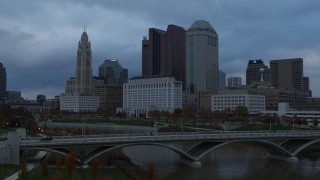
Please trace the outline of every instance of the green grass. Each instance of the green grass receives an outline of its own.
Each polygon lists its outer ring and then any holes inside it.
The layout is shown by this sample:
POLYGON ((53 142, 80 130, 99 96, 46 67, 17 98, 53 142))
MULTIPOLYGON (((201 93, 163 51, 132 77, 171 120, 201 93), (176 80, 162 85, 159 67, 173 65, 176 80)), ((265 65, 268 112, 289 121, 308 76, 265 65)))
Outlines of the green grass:
MULTIPOLYGON (((249 125, 237 128, 232 131, 268 131, 270 130, 270 126, 265 124, 263 125, 264 124, 260 124, 256 125, 249 125)), ((292 130, 292 126, 284 126, 272 125, 271 128, 272 131, 283 130, 288 130, 288 131, 292 130)), ((303 128, 295 127, 295 130, 311 130, 309 129, 303 128)))
POLYGON ((15 173, 16 172, 20 169, 20 166, 18 165, 7 165, 1 164, 0 167, 0 179, 5 179, 5 177, 7 177, 15 173))
MULTIPOLYGON (((74 176, 78 177, 82 180, 93 179, 103 179, 122 180, 126 180, 130 179, 118 168, 97 168, 95 177, 92 176, 90 168, 83 169, 81 168, 75 168, 74 172, 74 176)), ((40 166, 30 171, 29 174, 28 179, 49 179, 55 175, 58 171, 61 172, 61 180, 67 180, 71 179, 67 172, 63 167, 59 170, 55 168, 51 167, 49 167, 49 173, 47 177, 42 175, 41 171, 41 167, 40 166)))

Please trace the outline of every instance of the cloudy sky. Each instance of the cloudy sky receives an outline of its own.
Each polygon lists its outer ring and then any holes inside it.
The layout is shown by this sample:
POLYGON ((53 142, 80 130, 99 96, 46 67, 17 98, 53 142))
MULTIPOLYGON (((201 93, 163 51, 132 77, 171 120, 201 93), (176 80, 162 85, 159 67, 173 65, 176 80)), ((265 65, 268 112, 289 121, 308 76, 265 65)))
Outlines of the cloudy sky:
POLYGON ((56 0, 52 1, 46 0, 0 0, 0 60, 5 66, 7 73, 7 89, 21 91, 24 98, 35 99, 37 94, 44 94, 49 98, 64 92, 65 81, 75 74, 77 44, 86 24, 93 51, 93 73, 97 76, 98 66, 106 59, 117 58, 122 66, 129 69, 129 76, 141 75, 141 41, 144 36, 148 36, 148 28, 152 27, 165 30, 168 24, 173 24, 187 28, 196 20, 202 19, 208 21, 219 34, 219 58, 220 68, 230 76, 241 76, 245 84, 245 72, 248 60, 253 59, 263 59, 268 66, 269 60, 287 58, 300 57, 304 59, 304 76, 309 76, 314 96, 320 96, 320 19, 320 0, 186 0, 56 0))

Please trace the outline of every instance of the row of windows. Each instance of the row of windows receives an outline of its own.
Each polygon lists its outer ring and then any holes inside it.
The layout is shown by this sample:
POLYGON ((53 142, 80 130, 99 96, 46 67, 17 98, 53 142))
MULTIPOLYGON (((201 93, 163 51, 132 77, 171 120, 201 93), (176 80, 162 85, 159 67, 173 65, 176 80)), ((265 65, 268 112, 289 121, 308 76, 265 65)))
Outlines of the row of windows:
POLYGON ((159 83, 155 84, 142 84, 130 85, 126 85, 125 84, 124 89, 134 89, 149 88, 160 88, 167 87, 171 87, 171 83, 159 83))

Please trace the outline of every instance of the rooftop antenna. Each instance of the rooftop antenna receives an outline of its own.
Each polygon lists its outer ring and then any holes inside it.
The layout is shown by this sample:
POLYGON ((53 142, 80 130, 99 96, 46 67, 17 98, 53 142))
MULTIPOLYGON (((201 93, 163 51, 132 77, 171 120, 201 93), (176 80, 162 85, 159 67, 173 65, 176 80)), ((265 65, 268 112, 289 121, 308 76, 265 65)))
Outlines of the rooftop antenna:
POLYGON ((86 25, 84 25, 84 32, 86 32, 86 25))

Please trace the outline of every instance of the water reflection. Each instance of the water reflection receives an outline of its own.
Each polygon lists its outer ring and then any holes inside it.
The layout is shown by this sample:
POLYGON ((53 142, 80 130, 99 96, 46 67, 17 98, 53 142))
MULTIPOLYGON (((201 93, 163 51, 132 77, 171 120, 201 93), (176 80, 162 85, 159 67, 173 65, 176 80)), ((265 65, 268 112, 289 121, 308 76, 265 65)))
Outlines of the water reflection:
MULTIPOLYGON (((180 162, 180 156, 168 149, 161 147, 157 147, 144 145, 133 147, 128 147, 123 149, 124 153, 129 156, 133 163, 137 164, 145 168, 149 162, 153 162, 156 168, 157 175, 162 179, 182 179, 189 180, 200 179, 204 180, 209 179, 220 179, 224 180, 235 179, 272 180, 283 179, 298 180, 302 179, 306 180, 320 179, 320 160, 311 160, 303 157, 296 163, 291 163, 269 159, 265 156, 266 150, 262 148, 253 146, 248 144, 230 144, 214 151, 210 153, 201 159, 202 164, 202 168, 193 168, 185 165, 180 162)), ((195 143, 182 143, 178 144, 168 144, 186 150, 193 146, 195 143)))

